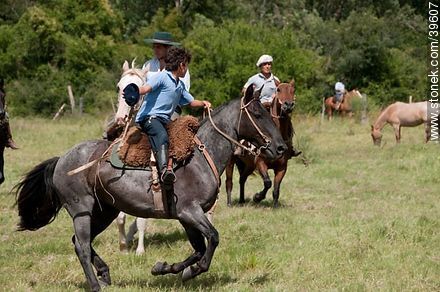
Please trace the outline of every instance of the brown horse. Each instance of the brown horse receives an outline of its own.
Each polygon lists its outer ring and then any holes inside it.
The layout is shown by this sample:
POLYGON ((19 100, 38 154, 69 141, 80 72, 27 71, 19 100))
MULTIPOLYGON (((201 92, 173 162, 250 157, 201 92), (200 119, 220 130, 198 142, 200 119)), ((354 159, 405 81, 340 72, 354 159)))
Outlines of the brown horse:
POLYGON ((4 89, 4 82, 3 78, 0 78, 0 184, 2 184, 3 183, 5 179, 4 174, 4 150, 8 142, 9 136, 9 126, 6 114, 5 107, 5 102, 6 93, 4 89))
POLYGON ((329 97, 325 99, 325 111, 327 115, 329 120, 331 120, 334 112, 337 112, 341 114, 341 116, 344 116, 348 114, 350 118, 353 114, 352 101, 354 97, 362 98, 362 96, 360 92, 356 89, 350 91, 345 93, 343 97, 343 100, 339 106, 338 108, 337 104, 336 104, 334 96, 329 97))
POLYGON ((423 123, 425 124, 425 142, 429 141, 431 132, 430 128, 430 124, 428 120, 427 109, 428 105, 426 101, 407 104, 409 103, 397 102, 392 104, 383 110, 375 122, 371 127, 371 135, 375 146, 380 146, 382 137, 381 129, 388 123, 394 128, 396 143, 400 143, 401 135, 401 127, 412 127, 417 126, 423 123))
POLYGON ((261 202, 265 197, 272 184, 271 180, 268 174, 268 169, 273 169, 275 174, 274 180, 273 199, 273 205, 275 208, 279 206, 279 197, 280 185, 287 171, 288 160, 292 157, 293 151, 292 139, 294 132, 290 115, 293 109, 295 102, 295 84, 293 79, 290 83, 282 83, 278 85, 276 95, 271 103, 264 104, 269 111, 275 124, 280 131, 284 141, 287 145, 288 149, 279 159, 270 161, 262 156, 255 156, 249 153, 242 155, 233 155, 229 161, 226 170, 226 180, 227 202, 228 206, 232 206, 231 197, 231 193, 233 185, 232 181, 234 165, 236 165, 239 171, 240 177, 239 181, 240 185, 240 193, 239 204, 245 203, 244 196, 244 188, 247 178, 257 169, 264 182, 264 190, 255 194, 253 200, 257 203, 261 202))

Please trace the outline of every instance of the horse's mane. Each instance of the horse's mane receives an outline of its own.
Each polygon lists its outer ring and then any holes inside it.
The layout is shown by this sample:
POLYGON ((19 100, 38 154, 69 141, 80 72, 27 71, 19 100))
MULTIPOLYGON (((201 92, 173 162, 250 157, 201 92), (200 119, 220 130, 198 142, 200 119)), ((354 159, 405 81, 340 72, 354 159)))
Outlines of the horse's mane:
MULTIPOLYGON (((216 115, 226 107, 230 105, 233 102, 239 99, 237 98, 233 98, 235 99, 230 100, 227 102, 214 109, 211 114, 212 118, 213 117, 216 115)), ((210 118, 206 117, 204 119, 200 121, 200 127, 208 121, 209 119, 210 118)))

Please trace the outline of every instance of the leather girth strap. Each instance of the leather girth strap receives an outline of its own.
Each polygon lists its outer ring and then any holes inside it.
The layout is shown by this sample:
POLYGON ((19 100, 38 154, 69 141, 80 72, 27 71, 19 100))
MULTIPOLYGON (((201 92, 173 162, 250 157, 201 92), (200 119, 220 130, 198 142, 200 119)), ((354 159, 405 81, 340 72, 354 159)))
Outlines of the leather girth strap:
POLYGON ((198 147, 198 148, 203 154, 211 169, 214 174, 217 181, 218 187, 218 193, 220 190, 220 177, 217 169, 214 163, 214 162, 206 149, 205 145, 203 144, 197 136, 194 136, 194 140, 196 143, 198 147))

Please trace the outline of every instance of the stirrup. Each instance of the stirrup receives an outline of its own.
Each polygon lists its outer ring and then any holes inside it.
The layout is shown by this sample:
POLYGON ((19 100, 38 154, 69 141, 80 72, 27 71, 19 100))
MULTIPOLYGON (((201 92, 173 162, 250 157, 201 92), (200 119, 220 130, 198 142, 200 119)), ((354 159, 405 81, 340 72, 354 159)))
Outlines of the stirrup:
POLYGON ((162 174, 161 176, 161 180, 164 186, 172 186, 176 181, 176 177, 173 171, 174 170, 171 170, 165 169, 162 174))

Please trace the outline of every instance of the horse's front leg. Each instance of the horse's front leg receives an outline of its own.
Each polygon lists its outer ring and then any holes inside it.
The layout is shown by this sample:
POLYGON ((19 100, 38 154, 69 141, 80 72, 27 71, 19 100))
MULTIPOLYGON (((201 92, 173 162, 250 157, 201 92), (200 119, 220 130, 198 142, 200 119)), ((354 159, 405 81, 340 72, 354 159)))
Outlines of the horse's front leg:
POLYGON ((0 146, 0 185, 5 181, 4 170, 4 151, 5 147, 4 146, 0 146))
POLYGON ((401 135, 401 128, 400 124, 393 124, 394 131, 395 133, 396 143, 400 143, 401 135))
POLYGON ((151 271, 153 275, 172 273, 176 274, 183 270, 182 276, 182 280, 185 281, 195 277, 200 274, 207 271, 210 266, 214 252, 219 243, 219 236, 217 231, 209 221, 199 206, 194 208, 181 210, 178 213, 179 222, 184 226, 191 244, 195 250, 195 251, 192 255, 182 262, 169 265, 165 262, 156 264, 151 271), (207 242, 207 247, 205 244, 205 238, 207 242))
POLYGON ((253 198, 254 202, 257 203, 261 202, 266 197, 267 191, 271 188, 272 184, 272 183, 268 174, 268 168, 265 162, 260 158, 258 158, 256 164, 259 173, 263 180, 264 186, 263 190, 255 194, 253 198))
POLYGON ((117 226, 118 226, 119 236, 119 245, 120 251, 127 252, 128 252, 127 239, 127 237, 125 231, 125 225, 126 215, 124 212, 120 212, 116 220, 117 226))
POLYGON ((233 186, 233 173, 235 161, 233 157, 228 161, 225 171, 226 173, 226 180, 225 185, 226 183, 227 201, 227 206, 230 207, 232 206, 232 201, 231 194, 233 186))
POLYGON ((287 171, 287 160, 280 168, 275 171, 274 185, 273 194, 273 206, 274 208, 278 208, 279 206, 279 202, 280 186, 283 179, 287 171))
POLYGON ((147 219, 138 217, 137 219, 136 217, 136 222, 137 228, 139 232, 138 237, 138 245, 136 251, 136 255, 141 255, 145 253, 144 242, 145 233, 146 227, 147 219))

